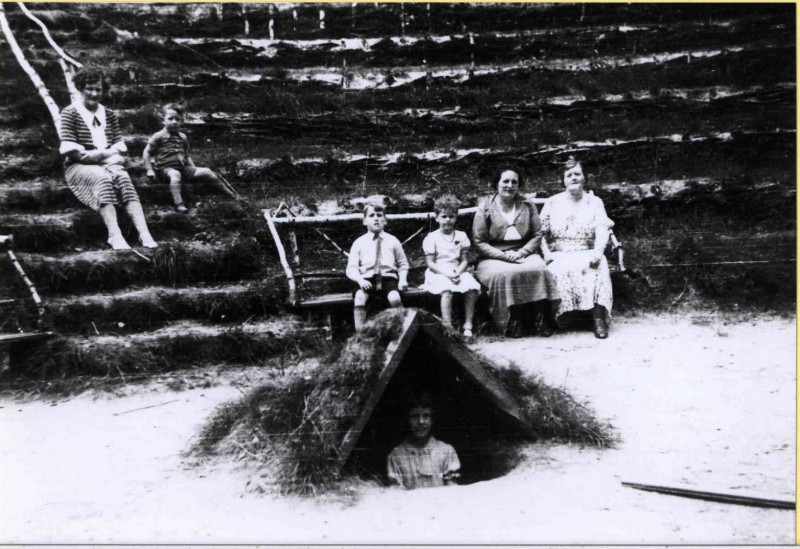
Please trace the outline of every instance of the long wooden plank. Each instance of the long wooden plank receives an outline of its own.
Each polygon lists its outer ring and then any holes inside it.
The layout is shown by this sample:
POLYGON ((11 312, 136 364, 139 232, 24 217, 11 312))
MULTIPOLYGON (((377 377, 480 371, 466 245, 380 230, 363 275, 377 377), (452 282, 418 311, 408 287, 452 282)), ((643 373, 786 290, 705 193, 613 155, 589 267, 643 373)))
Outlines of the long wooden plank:
POLYGON ((347 461, 360 435, 378 403, 382 397, 387 386, 402 360, 419 328, 418 311, 408 310, 395 348, 385 364, 371 393, 369 398, 361 410, 358 418, 355 423, 348 431, 343 438, 338 457, 337 469, 341 468, 347 461))
MULTIPOLYGON (((300 216, 288 218, 273 218, 274 224, 284 224, 291 223, 307 225, 330 223, 343 223, 363 220, 363 216, 360 212, 359 213, 343 214, 323 216, 300 216)), ((414 220, 419 220, 423 221, 432 219, 436 216, 434 212, 418 212, 420 213, 386 214, 387 220, 391 221, 414 220)), ((458 210, 459 216, 466 216, 473 215, 477 211, 477 207, 463 208, 458 210)), ((534 204, 543 205, 546 199, 530 199, 534 204)))
POLYGON ((722 503, 789 510, 795 510, 796 506, 796 502, 790 501, 769 499, 721 493, 691 490, 680 488, 622 482, 622 485, 636 489, 646 491, 689 498, 722 503))
POLYGON ((31 333, 8 333, 0 334, 0 346, 12 344, 20 342, 40 340, 41 339, 46 339, 53 336, 53 332, 33 332, 31 333))
MULTIPOLYGON (((353 299, 352 293, 348 292, 340 292, 342 293, 329 294, 323 295, 319 297, 305 300, 298 305, 302 308, 313 308, 351 303, 353 299)), ((416 297, 426 294, 424 290, 417 288, 410 288, 401 292, 402 297, 416 297)))

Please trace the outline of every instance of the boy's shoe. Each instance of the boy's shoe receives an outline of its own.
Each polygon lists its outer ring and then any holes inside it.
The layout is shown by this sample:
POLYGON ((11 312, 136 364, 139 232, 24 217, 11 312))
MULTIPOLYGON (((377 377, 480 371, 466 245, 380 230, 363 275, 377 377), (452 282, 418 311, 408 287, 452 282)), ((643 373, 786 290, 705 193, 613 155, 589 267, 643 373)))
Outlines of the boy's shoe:
POLYGON ((174 207, 175 211, 179 213, 186 213, 188 212, 188 208, 182 203, 178 204, 177 203, 174 207))
POLYGON ((464 329, 463 331, 462 338, 465 343, 470 343, 474 342, 474 337, 473 333, 471 329, 464 329))

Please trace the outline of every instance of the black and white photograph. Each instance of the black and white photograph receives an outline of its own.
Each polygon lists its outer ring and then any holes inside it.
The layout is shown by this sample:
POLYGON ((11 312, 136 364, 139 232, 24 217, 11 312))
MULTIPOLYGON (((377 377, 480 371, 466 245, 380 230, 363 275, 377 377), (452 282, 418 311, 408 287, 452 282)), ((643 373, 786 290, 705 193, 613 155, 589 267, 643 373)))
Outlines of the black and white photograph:
POLYGON ((535 3, 398 2, 310 3, 91 3, 1 2, 0 24, 0 544, 543 545, 787 545, 796 541, 796 122, 796 4, 790 3, 535 3))

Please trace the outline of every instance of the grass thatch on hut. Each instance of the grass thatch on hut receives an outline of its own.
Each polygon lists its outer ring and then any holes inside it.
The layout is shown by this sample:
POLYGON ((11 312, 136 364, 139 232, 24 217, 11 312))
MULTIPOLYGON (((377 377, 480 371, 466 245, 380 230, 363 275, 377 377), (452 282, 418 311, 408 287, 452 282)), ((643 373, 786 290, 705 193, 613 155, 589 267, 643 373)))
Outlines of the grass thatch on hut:
POLYGON ((431 391, 439 403, 436 418, 436 436, 454 445, 462 459, 464 478, 468 482, 497 477, 511 469, 518 460, 517 449, 522 442, 540 439, 608 446, 614 443, 613 427, 596 419, 587 408, 559 389, 551 388, 513 366, 500 371, 448 335, 437 318, 416 310, 402 311, 390 310, 377 315, 362 332, 350 337, 337 357, 311 375, 299 376, 282 385, 261 386, 239 401, 224 405, 210 418, 189 454, 196 457, 231 455, 254 460, 261 465, 260 477, 289 493, 315 493, 332 488, 346 475, 381 479, 386 455, 405 435, 404 397, 410 389, 431 391))

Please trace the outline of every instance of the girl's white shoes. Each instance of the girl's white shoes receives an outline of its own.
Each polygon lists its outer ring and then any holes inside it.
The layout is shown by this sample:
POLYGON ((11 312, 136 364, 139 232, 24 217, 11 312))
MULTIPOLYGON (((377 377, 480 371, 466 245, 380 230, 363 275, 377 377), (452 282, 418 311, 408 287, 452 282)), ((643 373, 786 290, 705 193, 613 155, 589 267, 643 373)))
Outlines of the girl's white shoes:
POLYGON ((113 250, 117 251, 126 250, 130 250, 130 247, 122 235, 118 234, 119 235, 109 236, 107 243, 111 246, 113 250))
POLYGON ((144 248, 153 249, 157 248, 158 246, 157 242, 150 236, 146 237, 140 237, 140 242, 141 244, 144 248))
MULTIPOLYGON (((122 235, 116 235, 108 238, 108 243, 112 248, 113 250, 118 251, 130 250, 131 248, 122 235)), ((157 242, 150 236, 144 238, 140 238, 140 243, 144 248, 153 249, 157 248, 158 246, 157 242)))

